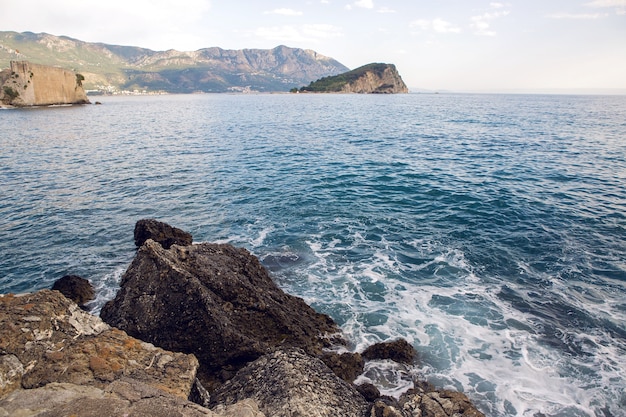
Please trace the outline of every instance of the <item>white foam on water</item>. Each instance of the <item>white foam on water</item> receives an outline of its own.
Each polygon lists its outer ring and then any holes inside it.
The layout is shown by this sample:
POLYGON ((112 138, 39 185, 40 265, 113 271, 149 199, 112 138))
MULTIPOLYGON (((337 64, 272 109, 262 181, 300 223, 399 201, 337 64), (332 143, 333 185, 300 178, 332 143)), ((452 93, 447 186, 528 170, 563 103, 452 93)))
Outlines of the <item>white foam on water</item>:
MULTIPOLYGON (((626 364, 623 343, 619 346, 609 334, 591 334, 580 328, 576 336, 589 342, 589 356, 582 359, 544 342, 541 335, 542 323, 532 312, 522 312, 498 295, 503 286, 484 282, 479 274, 473 273, 461 250, 414 242, 432 255, 428 264, 403 266, 383 247, 374 247, 372 257, 362 262, 346 262, 335 255, 335 247, 315 238, 308 242, 317 262, 306 266, 309 289, 304 298, 340 315, 342 328, 354 343, 354 351, 360 351, 375 342, 404 337, 417 348, 421 363, 416 370, 401 372, 385 363, 371 362, 359 380, 373 382, 388 395, 397 395, 406 389, 407 375, 417 375, 440 387, 464 391, 489 416, 594 416, 604 408, 615 416, 619 416, 626 400, 623 381, 626 364), (425 268, 434 269, 436 277, 418 282, 410 282, 397 276, 425 268), (451 268, 457 281, 452 285, 444 278, 451 268)), ((607 316, 616 312, 605 303, 592 306, 607 316)), ((366 244, 355 233, 354 246, 366 244)), ((573 338, 572 331, 562 330, 568 338, 573 338)), ((513 290, 524 291, 507 282, 513 290)))
POLYGON ((96 296, 91 302, 87 303, 86 307, 89 308, 90 312, 95 315, 99 315, 104 304, 108 301, 114 299, 118 291, 122 275, 123 275, 128 267, 128 265, 123 266, 119 266, 109 273, 105 274, 103 278, 92 282, 96 296))
POLYGON ((250 245, 254 248, 256 248, 262 245, 269 234, 273 231, 274 231, 274 227, 269 226, 262 229, 258 232, 258 235, 255 239, 249 240, 250 245))

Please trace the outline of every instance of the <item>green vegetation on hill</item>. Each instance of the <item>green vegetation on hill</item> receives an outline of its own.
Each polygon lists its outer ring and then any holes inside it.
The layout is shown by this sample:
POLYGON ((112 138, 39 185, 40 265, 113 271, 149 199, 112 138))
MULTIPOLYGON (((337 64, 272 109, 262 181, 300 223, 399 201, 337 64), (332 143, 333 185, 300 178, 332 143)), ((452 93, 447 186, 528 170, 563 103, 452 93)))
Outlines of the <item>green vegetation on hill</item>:
MULTIPOLYGON (((311 82, 309 86, 301 87, 299 91, 301 92, 340 92, 346 84, 349 84, 357 80, 369 72, 371 72, 380 77, 381 77, 389 65, 382 63, 371 63, 350 71, 337 75, 324 77, 316 81, 311 82)), ((298 91, 297 89, 293 89, 290 91, 294 92, 298 91)))

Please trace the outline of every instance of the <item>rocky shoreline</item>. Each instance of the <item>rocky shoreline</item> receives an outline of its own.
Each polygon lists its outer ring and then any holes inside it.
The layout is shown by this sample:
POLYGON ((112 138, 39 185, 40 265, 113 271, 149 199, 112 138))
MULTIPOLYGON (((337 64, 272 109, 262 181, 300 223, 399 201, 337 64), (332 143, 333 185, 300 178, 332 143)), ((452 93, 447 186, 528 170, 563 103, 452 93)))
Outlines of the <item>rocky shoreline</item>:
POLYGON ((387 416, 410 417, 483 416, 462 393, 434 389, 420 381, 399 399, 381 396, 376 387, 369 385, 356 386, 353 381, 361 373, 366 360, 387 359, 414 364, 417 352, 406 341, 398 340, 372 346, 363 352, 347 352, 347 342, 332 318, 316 312, 301 299, 285 293, 276 286, 260 261, 246 250, 225 244, 193 243, 190 234, 155 220, 140 220, 135 227, 136 256, 122 278, 117 296, 103 307, 100 319, 79 308, 94 294, 87 282, 77 277, 65 277, 55 284, 55 290, 43 290, 32 294, 0 296, 0 416, 278 416, 387 416))

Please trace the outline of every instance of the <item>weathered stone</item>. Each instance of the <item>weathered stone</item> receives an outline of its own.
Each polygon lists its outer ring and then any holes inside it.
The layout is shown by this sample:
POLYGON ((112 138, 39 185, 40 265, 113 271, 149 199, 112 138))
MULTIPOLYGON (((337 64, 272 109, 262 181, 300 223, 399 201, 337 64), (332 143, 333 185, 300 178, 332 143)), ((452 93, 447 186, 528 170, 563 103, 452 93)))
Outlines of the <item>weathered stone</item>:
MULTIPOLYGON (((485 417, 484 414, 477 410, 465 394, 446 390, 438 390, 426 391, 422 388, 417 388, 406 393, 400 398, 399 403, 404 415, 411 417, 455 417, 459 416, 468 417, 485 417)), ((432 387, 422 384, 427 389, 432 389, 432 387)))
POLYGON ((219 405, 215 407, 213 411, 219 416, 228 417, 263 417, 266 415, 260 411, 258 405, 256 401, 252 399, 245 399, 234 404, 226 406, 227 405, 219 405))
POLYGON ((347 352, 339 354, 330 352, 325 352, 321 358, 328 367, 337 375, 344 380, 351 383, 363 372, 364 366, 364 361, 362 357, 359 353, 353 353, 347 352))
MULTIPOLYGON (((56 291, 43 290, 36 293, 18 296, 8 295, 0 296, 0 354, 5 355, 4 364, 11 355, 24 367, 19 384, 25 388, 36 388, 55 382, 60 382, 101 387, 120 378, 129 377, 186 400, 196 376, 198 362, 193 355, 169 352, 128 336, 125 332, 110 327, 98 318, 83 311, 74 303, 56 291)), ((10 359, 14 375, 19 375, 19 367, 14 359, 10 359)), ((4 385, 5 394, 18 386, 14 383, 4 385)))
POLYGON ((370 411, 370 417, 406 417, 402 412, 392 405, 380 400, 374 402, 370 411))
POLYGON ((90 103, 82 86, 82 76, 71 71, 55 67, 36 64, 25 61, 10 61, 10 69, 0 71, 0 104, 19 107, 32 106, 42 106, 60 104, 84 104, 90 103))
POLYGON ((107 303, 101 311, 101 316, 107 323, 125 330, 131 335, 169 350, 195 353, 201 364, 200 380, 210 391, 219 383, 233 376, 235 372, 249 362, 279 347, 300 347, 310 354, 320 355, 329 342, 323 335, 327 333, 338 333, 339 329, 328 316, 317 313, 301 299, 287 294, 278 288, 258 260, 246 250, 225 244, 202 243, 183 247, 175 245, 168 250, 149 239, 138 251, 134 260, 121 279, 121 287, 114 300, 107 303))
POLYGON ((73 301, 80 306, 82 306, 93 299, 95 296, 95 292, 90 282, 84 278, 74 275, 66 275, 56 281, 53 285, 52 290, 56 290, 62 293, 64 296, 73 301))
POLYGON ((0 398, 6 394, 20 387, 22 375, 24 374, 24 369, 23 365, 15 355, 2 355, 0 358, 0 398))
POLYGON ((399 363, 412 364, 415 360, 417 356, 416 350, 404 339, 400 339, 393 341, 374 344, 366 349, 362 354, 363 358, 370 360, 380 360, 389 359, 399 363))
POLYGON ((212 404, 232 404, 247 399, 255 399, 264 415, 275 417, 300 416, 323 417, 321 416, 346 417, 364 416, 368 408, 368 404, 355 388, 338 377, 319 359, 310 356, 300 349, 285 349, 263 356, 242 369, 230 380, 212 394, 212 404))
POLYGON ((140 247, 149 239, 159 243, 166 249, 168 249, 173 245, 187 246, 192 244, 192 235, 178 228, 173 227, 165 223, 152 219, 142 219, 136 223, 134 231, 134 238, 136 246, 140 247))
POLYGON ((165 417, 265 417, 253 399, 227 406, 220 407, 215 412, 191 402, 169 394, 139 381, 128 378, 121 378, 101 388, 67 383, 52 383, 40 388, 24 390, 20 388, 0 400, 0 417, 8 416, 17 417, 68 417, 136 416, 165 417))

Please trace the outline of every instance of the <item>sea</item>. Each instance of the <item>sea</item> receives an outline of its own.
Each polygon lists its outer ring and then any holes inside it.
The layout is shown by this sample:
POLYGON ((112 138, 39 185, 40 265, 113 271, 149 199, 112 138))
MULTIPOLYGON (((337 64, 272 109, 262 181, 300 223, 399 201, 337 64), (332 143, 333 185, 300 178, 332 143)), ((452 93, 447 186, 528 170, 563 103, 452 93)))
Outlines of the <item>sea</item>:
POLYGON ((626 96, 431 94, 396 95, 228 94, 98 97, 103 105, 1 110, 0 119, 0 293, 22 293, 48 288, 61 276, 74 273, 92 281, 98 296, 89 306, 95 314, 117 291, 121 277, 134 255, 133 229, 137 219, 154 218, 191 232, 195 242, 223 242, 246 248, 260 259, 280 287, 334 318, 350 340, 349 350, 359 351, 376 342, 406 338, 419 353, 417 366, 402 366, 386 361, 370 362, 357 382, 374 382, 384 394, 396 396, 411 386, 413 378, 465 393, 486 416, 524 416, 541 417, 626 416, 626 96))

